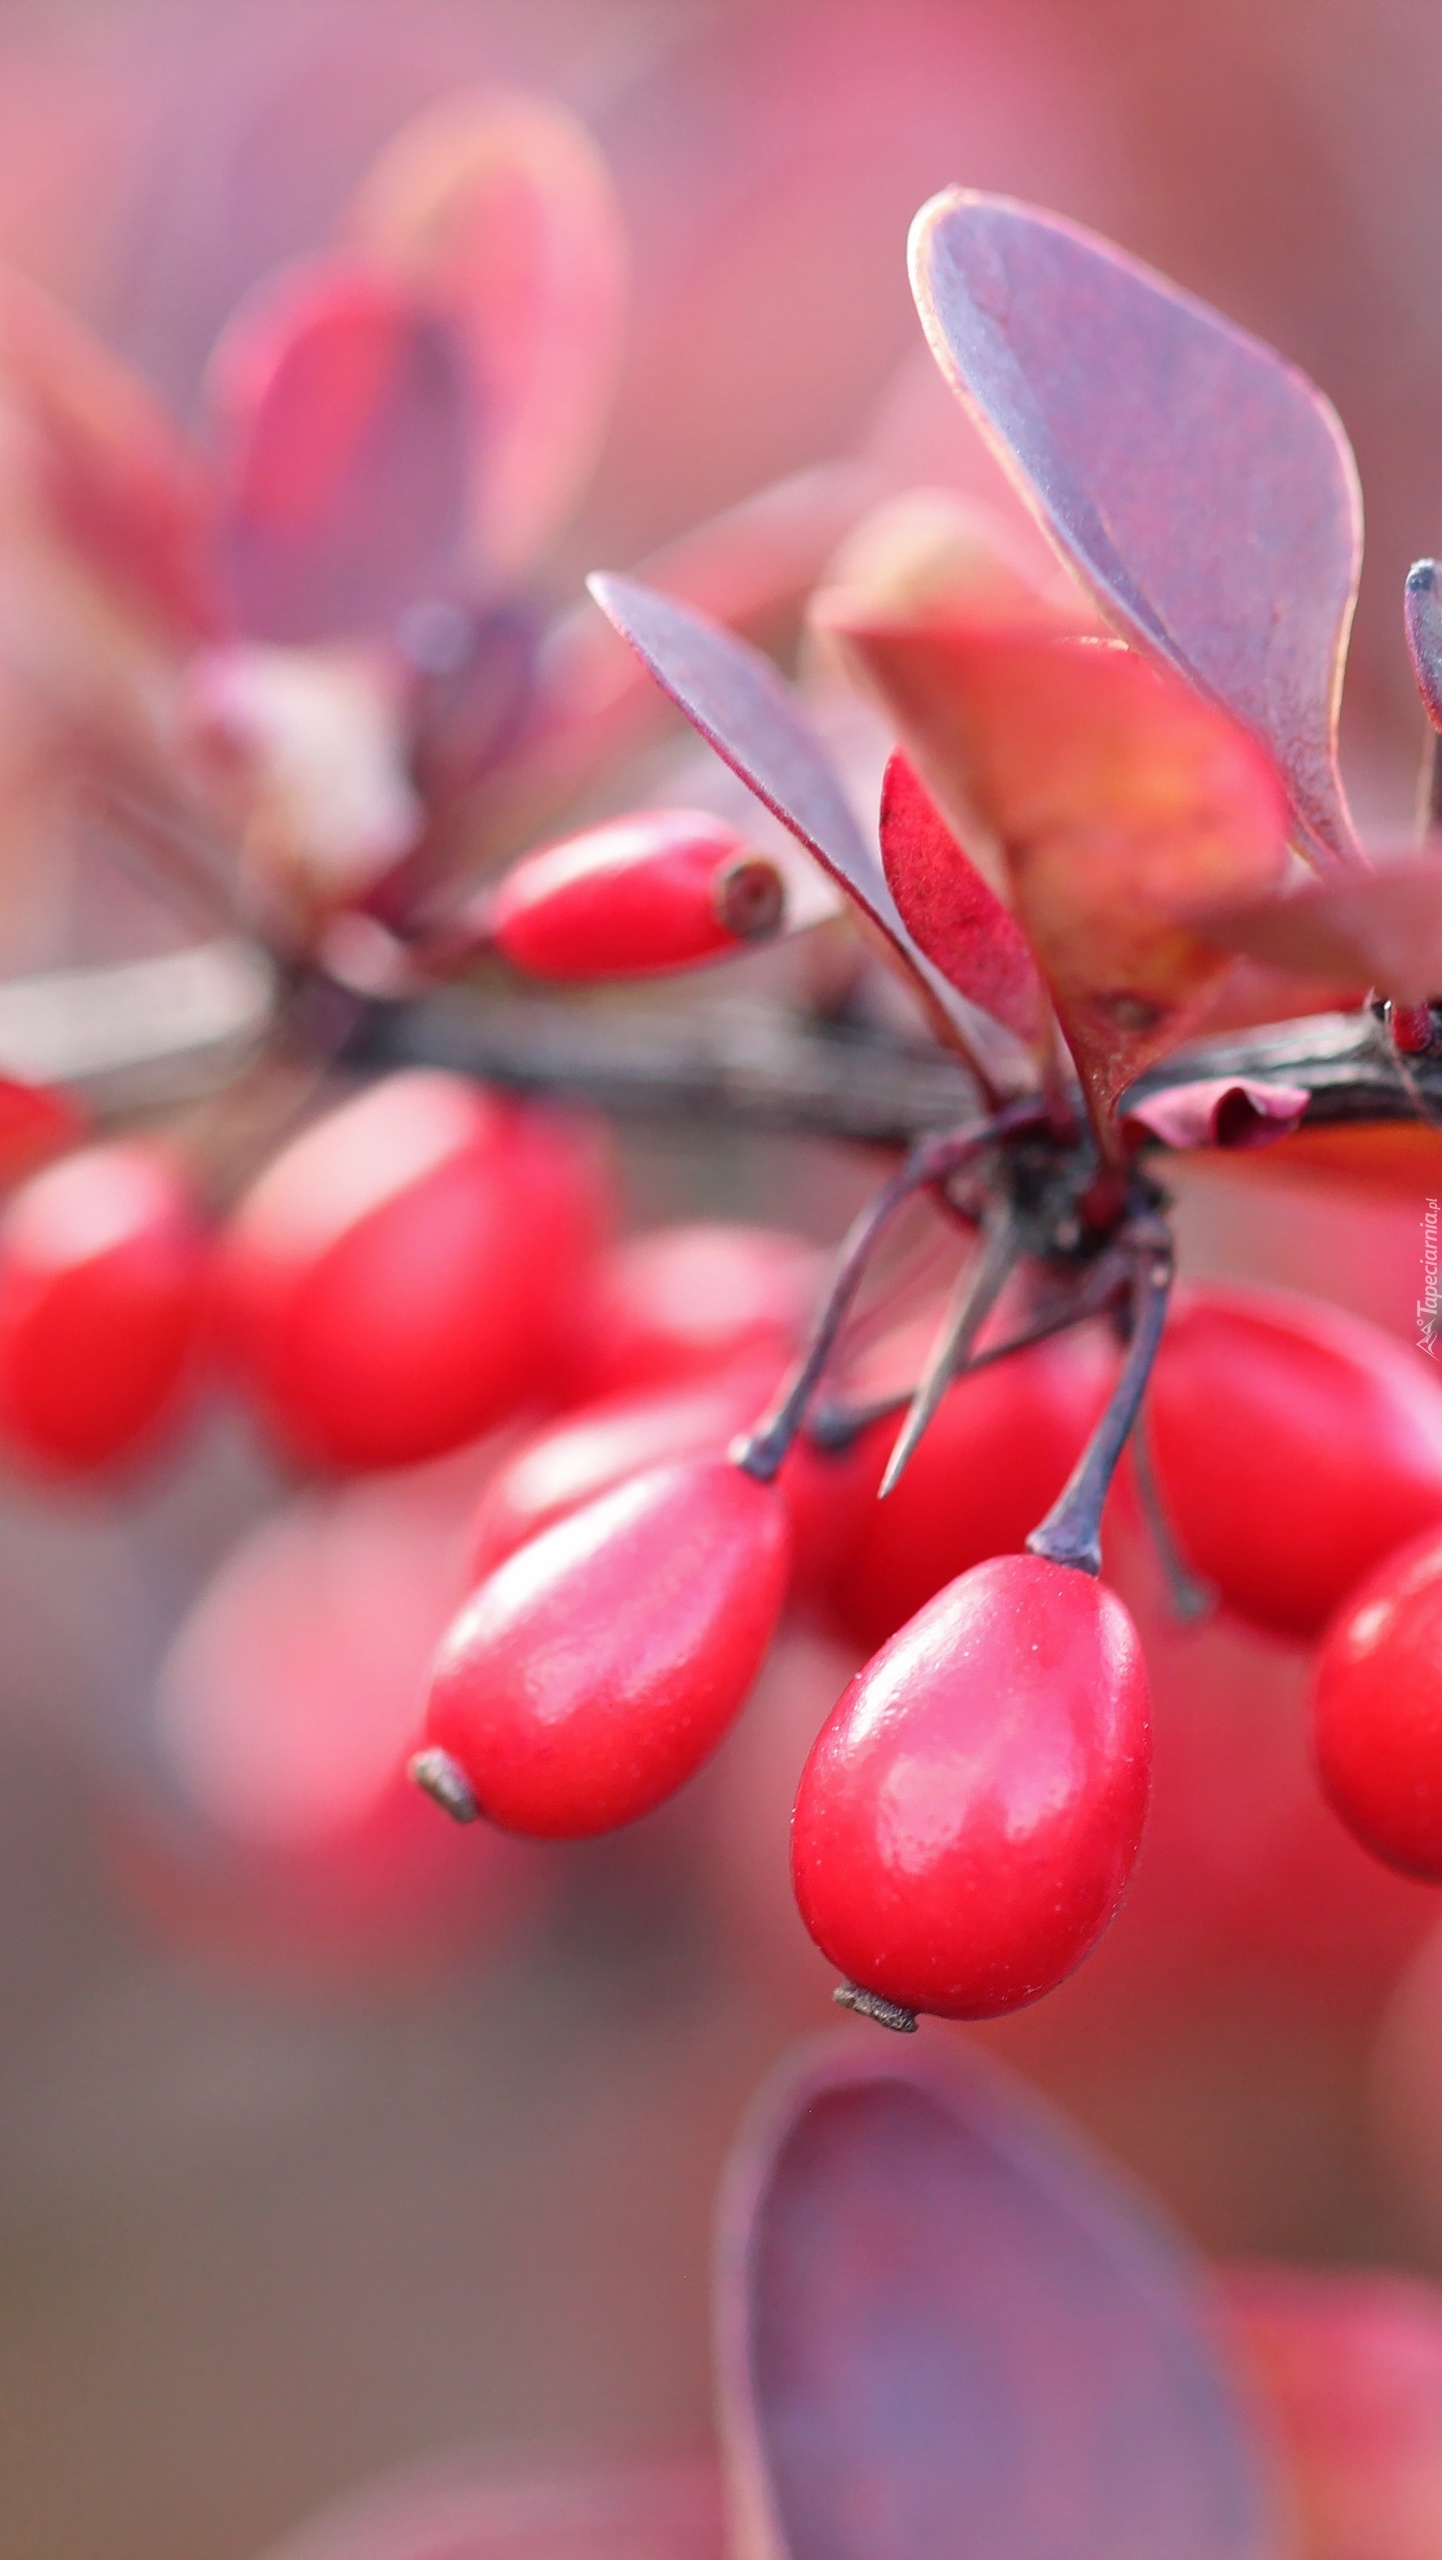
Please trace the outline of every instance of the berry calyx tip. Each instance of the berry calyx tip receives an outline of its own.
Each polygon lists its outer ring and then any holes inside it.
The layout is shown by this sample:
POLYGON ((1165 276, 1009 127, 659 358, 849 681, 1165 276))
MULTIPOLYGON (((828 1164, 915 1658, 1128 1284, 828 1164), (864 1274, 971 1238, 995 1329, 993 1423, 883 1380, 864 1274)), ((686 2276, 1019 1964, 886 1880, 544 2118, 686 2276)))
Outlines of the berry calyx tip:
POLYGON ((915 2033, 918 2027, 917 2012, 901 2004, 850 1982, 844 1982, 836 1987, 832 1996, 837 2005, 865 2017, 894 2032, 906 2034, 915 2033))
POLYGON ((416 1753, 408 1763, 408 1776, 453 1820, 463 1825, 480 1819, 481 1808, 473 1788, 462 1767, 448 1752, 436 1747, 428 1747, 416 1753))

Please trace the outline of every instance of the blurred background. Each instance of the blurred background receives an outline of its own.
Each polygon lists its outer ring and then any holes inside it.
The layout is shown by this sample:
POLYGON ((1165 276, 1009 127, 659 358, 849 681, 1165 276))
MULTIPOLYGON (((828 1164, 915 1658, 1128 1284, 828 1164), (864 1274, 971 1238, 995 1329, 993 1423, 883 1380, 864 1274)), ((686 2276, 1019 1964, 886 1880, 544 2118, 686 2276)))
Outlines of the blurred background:
MULTIPOLYGON (((740 2109, 772 2056, 829 2015, 828 1978, 789 1910, 783 1849, 790 1784, 845 1667, 818 1637, 797 1636, 720 1762, 681 1804, 615 1842, 515 1866, 468 1929, 400 1950, 366 1919, 336 1924, 336 1943, 138 1821, 128 1801, 166 1645, 209 1573, 279 1492, 256 1452, 221 1421, 183 1464, 107 1498, 7 1492, 0 1507, 0 2560, 243 2560, 365 2474, 453 2446, 689 2443, 708 2427, 706 2266, 712 2188, 740 2109)), ((364 0, 7 0, 0 7, 0 253, 60 296, 191 420, 208 347, 254 278, 322 239, 372 153, 411 109, 478 78, 538 86, 581 112, 616 171, 634 248, 634 294, 615 431, 555 573, 558 595, 798 464, 878 446, 943 474, 957 430, 921 347, 902 257, 911 213, 953 178, 1036 199, 1103 229, 1278 344, 1332 394, 1357 449, 1367 498, 1368 560, 1347 700, 1349 768, 1364 817, 1391 824, 1410 806, 1421 737, 1398 614, 1404 568, 1442 534, 1442 57, 1427 0, 1218 0, 1205 12, 1148 0, 368 0, 364 0)), ((1159 1821, 1140 1885, 1103 1952, 1072 1988, 985 2039, 1051 2088, 1160 2191, 1209 2250, 1442 2265, 1442 1956, 1429 1951, 1433 1898, 1372 1871, 1311 1803, 1296 1715, 1303 1669, 1288 1647, 1217 1630, 1168 1663, 1159 1821)), ((1181 1211, 1188 1263, 1312 1288, 1408 1332, 1420 1280, 1420 1199, 1193 1176, 1181 1211)), ((833 1240, 871 1172, 817 1145, 628 1141, 629 1202, 637 1222, 737 1214, 833 1240)), ((419 1492, 418 1572, 451 1535, 468 1487, 444 1475, 419 1492)))

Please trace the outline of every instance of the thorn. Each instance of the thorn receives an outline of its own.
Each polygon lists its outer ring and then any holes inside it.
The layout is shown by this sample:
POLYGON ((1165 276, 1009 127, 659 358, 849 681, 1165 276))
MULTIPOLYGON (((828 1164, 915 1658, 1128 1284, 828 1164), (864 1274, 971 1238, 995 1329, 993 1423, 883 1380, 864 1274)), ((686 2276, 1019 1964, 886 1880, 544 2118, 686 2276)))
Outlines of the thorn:
POLYGON ((475 1792, 459 1762, 443 1749, 429 1747, 416 1753, 408 1764, 408 1776, 453 1820, 463 1825, 480 1819, 481 1808, 475 1792))
POLYGON ((883 1499, 895 1488, 956 1373, 965 1363, 980 1332, 1020 1254, 1022 1240, 1019 1222, 1009 1213, 997 1219, 985 1236, 979 1261, 963 1275, 943 1329, 915 1393, 880 1486, 878 1498, 883 1499))
POLYGON ((883 1996, 845 1981, 834 1990, 833 1999, 837 2005, 865 2017, 894 2032, 908 2034, 917 2032, 918 2020, 916 2012, 883 1996))

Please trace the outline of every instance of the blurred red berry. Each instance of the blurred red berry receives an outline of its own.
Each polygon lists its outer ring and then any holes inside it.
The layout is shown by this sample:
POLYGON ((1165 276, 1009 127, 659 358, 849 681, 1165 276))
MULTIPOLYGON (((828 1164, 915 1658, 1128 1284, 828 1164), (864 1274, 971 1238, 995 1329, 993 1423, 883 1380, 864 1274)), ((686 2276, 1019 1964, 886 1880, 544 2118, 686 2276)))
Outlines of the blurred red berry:
POLYGON ((1145 1668, 1131 1619, 1115 1596, 1084 1573, 1026 1555, 995 1557, 952 1582, 885 1646, 847 1688, 813 1747, 798 1789, 792 1835, 793 1880, 804 1922, 819 1946, 855 1987, 908 2010, 978 2018, 1013 2009, 1053 1988, 1083 1959, 1111 1917, 1133 1869, 1149 1792, 1150 1714, 1145 1668))
POLYGON ((427 1707, 425 1741, 457 1762, 484 1813, 507 1829, 544 1836, 579 1837, 608 1830, 644 1814, 676 1790, 708 1757, 749 1695, 785 1600, 790 1532, 779 1492, 719 1458, 697 1458, 650 1470, 551 1526, 504 1562, 471 1599, 440 1648, 427 1707))
POLYGON ((1314 1746, 1324 1789, 1337 1812, 1364 1844, 1404 1873, 1442 1881, 1442 1531, 1433 1530, 1392 1557, 1357 1589, 1326 1634, 1315 1668, 1311 1704, 1314 1746))
POLYGON ((698 1221, 628 1237, 606 1258, 576 1351, 578 1392, 591 1396, 670 1385, 710 1373, 741 1354, 764 1354, 781 1363, 792 1353, 814 1313, 821 1291, 824 1257, 804 1239, 780 1229, 698 1221))
POLYGON ((724 1455, 730 1441, 760 1418, 780 1376, 775 1362, 751 1358, 672 1390, 609 1397, 571 1412, 529 1438, 499 1470, 483 1494, 475 1522, 470 1563, 472 1582, 479 1582, 528 1539, 620 1484, 662 1463, 702 1454, 724 1455))
POLYGON ((196 1380, 211 1264, 210 1247, 180 1171, 166 1154, 141 1142, 88 1147, 33 1176, 13 1195, 0 1219, 0 1439, 16 1456, 41 1469, 70 1475, 100 1469, 137 1453, 181 1408, 186 1387, 196 1380))
POLYGON ((1188 1562, 1242 1615, 1281 1634, 1314 1637, 1356 1584, 1393 1549, 1442 1517, 1442 1383, 1410 1348, 1356 1316, 1300 1298, 1258 1289, 1209 1286, 1187 1292, 1174 1308, 1148 1391, 1149 1428, 1167 1514, 1188 1562))
POLYGON ((590 1286, 609 1211, 604 1158, 589 1124, 523 1108, 448 1074, 418 1070, 389 1078, 304 1131, 265 1171, 236 1210, 220 1252, 222 1333, 239 1374, 282 1443, 310 1464, 351 1469, 403 1464, 456 1447, 546 1392, 570 1328, 590 1286))

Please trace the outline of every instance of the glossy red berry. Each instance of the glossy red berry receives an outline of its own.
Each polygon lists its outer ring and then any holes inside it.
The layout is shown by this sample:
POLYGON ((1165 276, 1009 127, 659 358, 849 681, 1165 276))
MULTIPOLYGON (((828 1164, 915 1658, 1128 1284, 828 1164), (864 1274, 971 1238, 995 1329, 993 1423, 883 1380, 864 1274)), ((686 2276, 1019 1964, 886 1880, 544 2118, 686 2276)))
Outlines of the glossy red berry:
POLYGON ((1225 1602, 1258 1625, 1302 1638, 1315 1635, 1358 1582, 1400 1544, 1442 1517, 1442 1382, 1410 1347, 1357 1317, 1308 1300, 1259 1289, 1205 1287, 1184 1294, 1174 1308, 1148 1391, 1149 1427, 1159 1481, 1173 1531, 1190 1566, 1216 1586, 1225 1602))
POLYGON ((809 1756, 796 1799, 792 1839, 793 1880, 803 1919, 815 1942, 856 1988, 906 2010, 977 2019, 1013 2009, 1052 1989, 1084 1958, 1113 1914, 1134 1865, 1148 1796, 1150 1711, 1144 1663, 1129 1614, 1112 1593, 1083 1573, 1026 1555, 996 1557, 955 1580, 884 1646, 844 1692, 809 1756))
POLYGON ((1311 1704, 1314 1750, 1325 1793, 1343 1821, 1379 1858, 1411 1875, 1442 1882, 1442 1532, 1434 1530, 1414 1541, 1365 1580, 1329 1628, 1316 1662, 1311 1704))
POLYGON ((44 1471, 82 1474, 134 1455, 176 1414, 196 1376, 210 1274, 210 1248, 180 1171, 165 1154, 140 1142, 87 1147, 35 1175, 13 1194, 0 1220, 0 1437, 13 1453, 44 1471))
MULTIPOLYGON (((832 1612, 843 1631, 869 1651, 886 1640, 954 1577, 990 1556, 1018 1550, 1060 1492, 1102 1410, 1115 1369, 1115 1352, 1099 1329, 1034 1346, 952 1385, 897 1485, 887 1497, 858 1507, 854 1540, 834 1561, 832 1612)), ((868 1432, 864 1446, 874 1494, 900 1425, 892 1419, 868 1432)))
POLYGON ((578 1837, 606 1831, 649 1811, 689 1778, 720 1740, 750 1692, 785 1599, 790 1539, 780 1494, 722 1460, 701 1458, 661 1467, 629 1481, 555 1524, 512 1555, 479 1589, 453 1626, 437 1658, 426 1715, 425 1741, 459 1765, 481 1811, 507 1829, 541 1836, 578 1837))
POLYGON ((509 870, 496 891, 490 917, 491 938, 503 958, 516 968, 547 979, 578 982, 673 971, 735 952, 778 931, 784 917, 784 886, 777 868, 732 828, 703 812, 658 808, 619 818, 526 856, 509 870))
POLYGON ((821 1294, 823 1257, 804 1239, 780 1229, 697 1221, 626 1238, 606 1258, 576 1347, 578 1390, 590 1396, 661 1387, 711 1374, 743 1355, 767 1355, 780 1364, 794 1351, 812 1318, 821 1294))
POLYGON ((506 1102, 457 1077, 420 1070, 393 1076, 311 1127, 269 1166, 235 1212, 220 1255, 220 1300, 224 1336, 241 1376, 278 1438, 307 1462, 339 1469, 406 1464, 460 1445, 547 1391, 577 1312, 591 1289, 607 1213, 604 1161, 588 1126, 506 1102))

